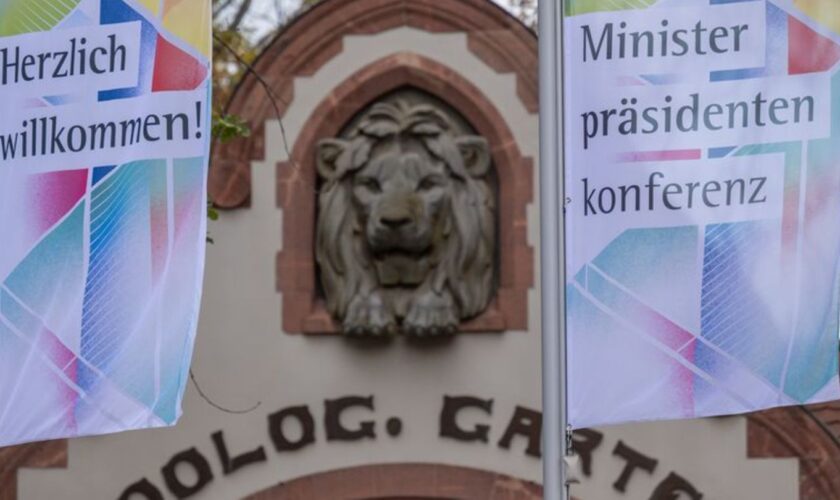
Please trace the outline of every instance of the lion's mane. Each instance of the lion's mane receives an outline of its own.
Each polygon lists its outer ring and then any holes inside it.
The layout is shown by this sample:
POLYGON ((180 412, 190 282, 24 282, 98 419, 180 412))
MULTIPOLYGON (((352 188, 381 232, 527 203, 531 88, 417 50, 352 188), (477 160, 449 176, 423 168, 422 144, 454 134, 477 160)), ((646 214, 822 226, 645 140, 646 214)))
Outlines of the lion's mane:
POLYGON ((438 293, 448 290, 456 301, 460 319, 474 317, 485 309, 495 289, 494 255, 495 243, 495 204, 493 192, 485 179, 490 167, 489 151, 485 139, 475 136, 454 137, 447 116, 429 105, 408 105, 400 103, 374 105, 347 140, 324 140, 319 145, 319 172, 323 180, 319 196, 319 209, 316 234, 316 256, 329 312, 336 317, 344 317, 351 300, 360 293, 369 293, 377 281, 372 260, 352 197, 353 175, 368 163, 378 142, 411 135, 420 140, 430 154, 444 162, 452 179, 450 196, 451 206, 447 213, 445 239, 434 250, 438 262, 430 272, 431 286, 438 293))

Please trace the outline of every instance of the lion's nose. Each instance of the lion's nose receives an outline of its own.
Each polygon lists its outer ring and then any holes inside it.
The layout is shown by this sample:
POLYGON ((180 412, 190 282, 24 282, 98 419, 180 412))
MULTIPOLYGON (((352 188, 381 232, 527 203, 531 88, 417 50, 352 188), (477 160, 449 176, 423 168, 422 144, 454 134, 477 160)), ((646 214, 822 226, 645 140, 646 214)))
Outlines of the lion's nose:
POLYGON ((385 226, 393 229, 401 227, 407 225, 411 222, 411 218, 406 215, 392 215, 388 216, 382 216, 379 221, 385 226))

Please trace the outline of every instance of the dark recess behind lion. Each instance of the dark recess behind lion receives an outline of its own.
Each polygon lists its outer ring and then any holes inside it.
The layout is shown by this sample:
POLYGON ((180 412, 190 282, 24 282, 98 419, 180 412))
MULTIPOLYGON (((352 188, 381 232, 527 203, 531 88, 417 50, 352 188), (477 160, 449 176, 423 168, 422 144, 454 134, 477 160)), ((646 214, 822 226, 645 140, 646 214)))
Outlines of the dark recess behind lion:
POLYGON ((433 103, 397 98, 374 103, 340 138, 321 140, 317 153, 318 172, 322 181, 316 232, 316 256, 328 310, 340 323, 344 334, 381 336, 402 331, 411 336, 434 336, 454 333, 460 321, 478 315, 487 307, 495 288, 496 213, 489 146, 483 137, 461 132, 450 113, 433 103))

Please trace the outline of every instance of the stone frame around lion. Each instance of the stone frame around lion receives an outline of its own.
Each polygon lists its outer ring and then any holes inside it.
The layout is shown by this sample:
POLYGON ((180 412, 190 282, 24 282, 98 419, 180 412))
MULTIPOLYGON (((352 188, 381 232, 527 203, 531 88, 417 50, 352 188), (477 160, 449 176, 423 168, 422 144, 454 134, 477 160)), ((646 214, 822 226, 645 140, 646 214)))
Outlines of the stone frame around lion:
POLYGON ((496 295, 482 314, 460 325, 459 332, 496 332, 528 329, 528 292, 534 281, 534 253, 527 240, 527 207, 533 198, 533 159, 522 156, 510 130, 501 114, 479 89, 451 68, 416 54, 403 52, 390 55, 359 70, 339 85, 314 109, 295 142, 291 155, 295 162, 280 162, 277 166, 277 203, 285 214, 296 214, 283 219, 283 250, 277 255, 277 287, 282 295, 282 328, 286 333, 337 334, 339 329, 317 293, 317 279, 313 248, 316 210, 314 149, 318 140, 333 136, 364 107, 377 98, 403 87, 414 87, 443 101, 456 110, 483 136, 490 142, 493 162, 499 181, 498 218, 499 244, 499 274, 496 295))

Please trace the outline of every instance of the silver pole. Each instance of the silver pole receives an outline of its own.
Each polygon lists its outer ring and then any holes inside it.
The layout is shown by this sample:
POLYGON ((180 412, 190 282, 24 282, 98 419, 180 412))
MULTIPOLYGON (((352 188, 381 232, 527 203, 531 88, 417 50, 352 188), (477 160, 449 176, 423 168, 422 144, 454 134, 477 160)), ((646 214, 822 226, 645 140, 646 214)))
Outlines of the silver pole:
POLYGON ((543 389, 543 484, 545 500, 567 500, 566 475, 563 459, 566 453, 566 440, 565 319, 565 292, 564 219, 563 211, 564 202, 562 93, 562 0, 539 0, 539 9, 540 154, 541 290, 543 389))

